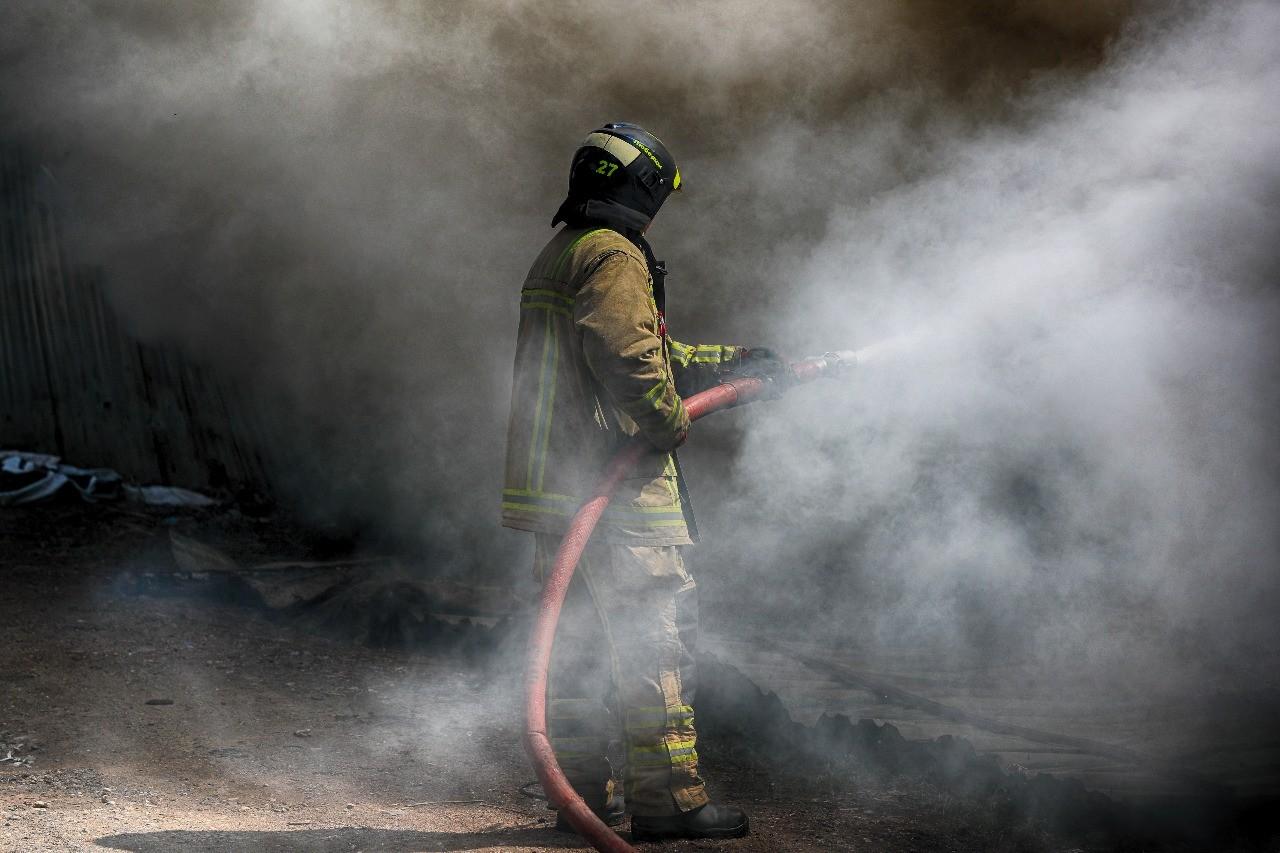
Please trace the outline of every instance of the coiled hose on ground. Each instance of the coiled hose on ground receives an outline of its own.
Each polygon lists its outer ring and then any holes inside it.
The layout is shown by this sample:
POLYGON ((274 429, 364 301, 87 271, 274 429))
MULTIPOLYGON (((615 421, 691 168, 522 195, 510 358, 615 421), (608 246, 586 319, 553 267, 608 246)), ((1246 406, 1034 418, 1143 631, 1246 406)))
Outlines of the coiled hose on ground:
MULTIPOLYGON (((548 800, 596 850, 622 853, 635 850, 596 816, 576 794, 555 759, 546 728, 546 692, 551 653, 557 624, 569 583, 595 527, 619 485, 651 445, 638 438, 616 453, 589 497, 574 516, 560 544, 551 569, 544 583, 529 645, 525 677, 526 730, 523 743, 548 800)), ((768 380, 742 377, 732 379, 683 401, 691 421, 718 410, 749 402, 760 397, 767 390, 768 380)), ((855 353, 845 351, 798 362, 791 366, 795 382, 804 382, 833 373, 856 362, 855 353)))

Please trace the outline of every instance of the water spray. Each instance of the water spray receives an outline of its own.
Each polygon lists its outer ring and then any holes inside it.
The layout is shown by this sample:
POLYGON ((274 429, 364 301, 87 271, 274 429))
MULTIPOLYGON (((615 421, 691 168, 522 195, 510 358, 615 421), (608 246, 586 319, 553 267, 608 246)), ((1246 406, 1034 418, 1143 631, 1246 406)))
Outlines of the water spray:
MULTIPOLYGON (((556 553, 553 565, 545 580, 531 636, 526 668, 525 693, 526 729, 523 744, 550 804, 562 813, 573 828, 597 850, 621 853, 635 849, 599 819, 575 792, 556 761, 546 728, 546 692, 551 653, 557 624, 570 581, 594 529, 621 482, 652 445, 638 437, 615 454, 589 496, 572 519, 556 553)), ((775 381, 761 378, 735 377, 683 401, 691 421, 718 410, 750 402, 774 391, 775 381)), ((853 368, 864 356, 877 350, 874 346, 862 351, 837 351, 791 364, 793 380, 786 387, 824 377, 840 377, 853 368)))
POLYGON ((915 348, 924 336, 921 332, 897 335, 867 346, 853 352, 845 351, 833 355, 850 358, 851 363, 864 364, 901 356, 906 352, 915 348))

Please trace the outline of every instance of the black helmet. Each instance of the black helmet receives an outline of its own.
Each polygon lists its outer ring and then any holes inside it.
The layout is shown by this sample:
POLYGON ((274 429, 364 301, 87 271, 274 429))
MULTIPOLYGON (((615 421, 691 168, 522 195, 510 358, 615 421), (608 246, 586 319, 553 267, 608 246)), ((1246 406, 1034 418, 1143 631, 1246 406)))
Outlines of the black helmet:
POLYGON ((601 222, 620 231, 641 232, 654 217, 670 193, 681 189, 681 176, 673 157, 657 137, 634 124, 617 122, 607 124, 588 135, 576 152, 572 161, 568 197, 557 212, 552 225, 564 220, 574 225, 601 222))

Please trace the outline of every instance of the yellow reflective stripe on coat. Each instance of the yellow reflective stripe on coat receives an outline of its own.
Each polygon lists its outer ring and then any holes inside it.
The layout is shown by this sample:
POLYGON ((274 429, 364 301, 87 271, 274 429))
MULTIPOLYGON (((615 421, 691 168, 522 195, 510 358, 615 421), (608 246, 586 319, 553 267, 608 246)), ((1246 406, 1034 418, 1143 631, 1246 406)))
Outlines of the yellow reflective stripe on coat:
POLYGON ((593 235, 610 229, 599 228, 586 232, 573 241, 562 253, 558 259, 556 265, 553 275, 554 279, 559 280, 565 265, 574 250, 582 242, 593 235))
MULTIPOLYGON (((521 301, 523 307, 536 307, 547 311, 543 354, 539 378, 539 389, 526 475, 526 487, 531 489, 543 483, 555 395, 556 371, 559 358, 559 328, 552 318, 553 314, 572 318, 573 298, 549 289, 538 288, 522 290, 521 301), (538 301, 525 302, 526 293, 538 301)), ((557 261, 554 277, 558 279, 571 254, 582 241, 604 229, 594 229, 579 236, 562 253, 557 261)))
POLYGON ((568 318, 572 318, 572 313, 569 309, 556 305, 548 303, 526 302, 521 301, 521 308, 538 309, 542 309, 568 318))
POLYGON ((549 426, 555 376, 552 365, 559 355, 555 352, 557 340, 553 332, 554 322, 549 312, 545 320, 544 340, 539 375, 539 394, 535 412, 533 432, 526 476, 526 487, 532 489, 534 485, 535 467, 541 446, 541 437, 544 431, 544 424, 549 426))
POLYGON ((664 375, 662 379, 651 388, 642 398, 651 403, 655 409, 660 407, 660 400, 668 384, 668 377, 664 375))
POLYGON ((677 396, 671 412, 664 420, 663 424, 664 428, 668 427, 677 422, 681 414, 684 410, 684 405, 681 398, 677 396))
POLYGON ((550 437, 552 419, 551 412, 554 406, 556 392, 557 372, 560 354, 559 337, 559 325, 549 320, 549 324, 551 332, 553 353, 551 369, 551 380, 540 448, 538 450, 539 461, 536 481, 532 484, 539 492, 543 485, 546 466, 547 453, 550 437))
POLYGON ((553 290, 542 288, 526 288, 521 290, 522 299, 526 297, 540 297, 560 302, 569 307, 573 306, 576 301, 576 297, 553 290))
POLYGON ((717 345, 700 345, 695 348, 695 353, 692 360, 698 363, 720 363, 727 360, 731 360, 736 354, 737 347, 717 345))
POLYGON ((575 301, 573 297, 554 291, 545 289, 526 289, 521 291, 520 305, 522 309, 543 309, 568 318, 572 318, 572 311, 575 301))
MULTIPOLYGON (((565 516, 574 515, 581 503, 581 499, 563 495, 540 494, 531 490, 504 489, 502 507, 508 509, 565 516)), ((682 523, 684 519, 683 509, 678 505, 658 506, 637 506, 625 504, 607 507, 603 515, 607 518, 641 520, 647 525, 664 526, 675 523, 682 523)))
POLYGON ((683 367, 687 367, 690 363, 711 364, 718 364, 733 360, 737 355, 739 347, 729 345, 701 345, 695 346, 668 339, 668 343, 672 352, 672 359, 683 367))

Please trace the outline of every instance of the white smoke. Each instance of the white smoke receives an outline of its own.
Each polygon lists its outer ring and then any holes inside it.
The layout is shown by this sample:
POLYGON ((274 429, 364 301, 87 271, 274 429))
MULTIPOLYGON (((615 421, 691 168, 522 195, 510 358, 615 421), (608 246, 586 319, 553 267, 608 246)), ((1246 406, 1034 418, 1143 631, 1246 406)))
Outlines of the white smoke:
MULTIPOLYGON (((754 413, 715 533, 752 530, 748 539, 703 555, 719 589, 736 589, 737 573, 761 571, 765 588, 813 612, 832 634, 871 641, 931 645, 1003 661, 1036 652, 1064 663, 1120 663, 1127 678, 1146 665, 1144 684, 1168 679, 1176 662, 1191 679, 1232 659, 1255 676, 1270 665, 1251 656, 1275 645, 1280 504, 1273 407, 1280 399, 1276 354, 1280 165, 1280 5, 1255 2, 1213 4, 1188 17, 1160 19, 1129 34, 1106 66, 1083 81, 1050 80, 1016 105, 1030 120, 953 132, 922 141, 932 166, 915 181, 859 195, 857 174, 829 187, 849 200, 834 207, 822 242, 778 272, 795 294, 774 330, 779 340, 815 351, 885 342, 846 388, 814 387, 793 392, 783 405, 754 413)), ((842 136, 851 151, 881 157, 881 131, 873 124, 842 136)))
POLYGON ((299 466, 286 498, 431 547, 441 569, 526 577, 520 536, 494 534, 518 287, 563 191, 567 163, 582 134, 606 119, 638 120, 660 134, 680 160, 689 188, 660 214, 651 237, 670 265, 672 332, 685 341, 779 344, 797 355, 901 339, 913 345, 859 372, 847 388, 800 389, 784 403, 700 424, 685 456, 707 537, 691 557, 712 602, 742 600, 807 615, 815 630, 997 653, 1112 653, 1119 645, 1084 642, 1119 624, 1207 645, 1216 660, 1252 641, 1274 649, 1276 480, 1274 451, 1277 175, 1277 11, 1275 3, 1014 0, 829 2, 622 5, 499 0, 460 4, 235 1, 201 6, 83 1, 8 3, 0 14, 0 120, 11 135, 45 160, 67 194, 72 259, 106 265, 114 298, 143 336, 179 342, 269 402, 299 466))

